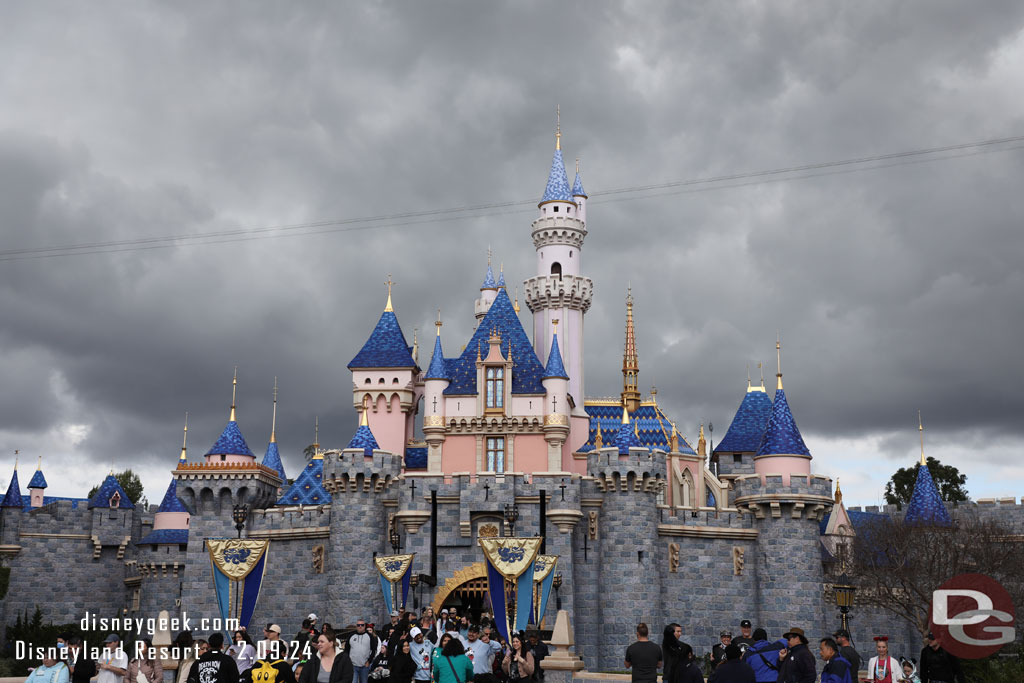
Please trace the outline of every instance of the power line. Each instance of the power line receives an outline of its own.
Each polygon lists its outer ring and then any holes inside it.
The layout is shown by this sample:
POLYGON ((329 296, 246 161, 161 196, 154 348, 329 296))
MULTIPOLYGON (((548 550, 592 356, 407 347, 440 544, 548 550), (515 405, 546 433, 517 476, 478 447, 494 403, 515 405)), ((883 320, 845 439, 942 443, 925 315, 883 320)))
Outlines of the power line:
MULTIPOLYGON (((448 220, 460 220, 528 211, 536 203, 536 198, 499 202, 353 218, 344 218, 256 228, 246 228, 166 236, 80 243, 58 246, 0 250, 0 262, 160 249, 182 246, 211 245, 287 236, 300 236, 425 224, 448 220)), ((1024 135, 957 144, 771 169, 596 191, 589 195, 601 204, 653 197, 750 186, 760 184, 803 179, 969 157, 996 152, 1022 149, 1024 145, 1008 145, 1024 142, 1024 135), (965 153, 942 156, 928 156, 958 151, 965 153), (880 161, 891 161, 887 164, 864 165, 880 161), (793 174, 810 171, 799 176, 793 174)))

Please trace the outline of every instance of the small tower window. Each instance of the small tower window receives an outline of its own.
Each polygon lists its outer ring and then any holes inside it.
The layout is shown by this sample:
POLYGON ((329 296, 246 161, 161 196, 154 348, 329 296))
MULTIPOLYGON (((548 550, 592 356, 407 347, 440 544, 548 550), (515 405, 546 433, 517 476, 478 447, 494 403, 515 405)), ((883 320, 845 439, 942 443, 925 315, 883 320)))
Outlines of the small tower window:
POLYGON ((573 256, 573 252, 571 250, 569 254, 570 258, 574 257, 573 256))
POLYGON ((551 267, 551 274, 556 276, 561 277, 562 273, 562 268, 559 262, 554 262, 551 267))
POLYGON ((488 367, 486 370, 486 408, 491 409, 502 409, 504 396, 504 367, 488 367))
POLYGON ((393 379, 393 384, 397 384, 399 383, 399 379, 396 377, 394 378, 393 379))
POLYGON ((504 437, 487 437, 487 471, 494 472, 505 472, 505 441, 504 437))
POLYGON ((557 212, 556 213, 559 211, 559 207, 557 205, 553 207, 553 212, 557 212))
POLYGON ((379 384, 383 384, 385 383, 385 379, 384 377, 380 377, 378 382, 379 384))

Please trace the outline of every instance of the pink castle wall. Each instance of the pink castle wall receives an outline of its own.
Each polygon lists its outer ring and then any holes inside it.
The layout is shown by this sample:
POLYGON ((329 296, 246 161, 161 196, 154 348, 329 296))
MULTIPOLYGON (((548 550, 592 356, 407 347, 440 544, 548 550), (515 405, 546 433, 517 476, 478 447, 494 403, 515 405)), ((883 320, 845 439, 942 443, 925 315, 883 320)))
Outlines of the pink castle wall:
POLYGON ((765 474, 782 474, 784 486, 790 486, 790 475, 810 475, 810 458, 805 456, 787 455, 767 455, 754 457, 755 471, 760 477, 762 484, 765 484, 765 474))
POLYGON ((446 475, 455 472, 476 472, 476 437, 471 435, 448 435, 442 447, 442 470, 446 475))
POLYGON ((514 470, 518 472, 530 473, 531 472, 548 471, 547 454, 547 444, 542 435, 516 435, 514 439, 514 470))
POLYGON ((383 395, 379 396, 376 403, 370 410, 368 414, 368 424, 381 449, 399 455, 403 455, 406 443, 406 418, 401 409, 400 400, 397 393, 390 395, 390 400, 383 395), (389 401, 391 409, 388 411, 389 401))

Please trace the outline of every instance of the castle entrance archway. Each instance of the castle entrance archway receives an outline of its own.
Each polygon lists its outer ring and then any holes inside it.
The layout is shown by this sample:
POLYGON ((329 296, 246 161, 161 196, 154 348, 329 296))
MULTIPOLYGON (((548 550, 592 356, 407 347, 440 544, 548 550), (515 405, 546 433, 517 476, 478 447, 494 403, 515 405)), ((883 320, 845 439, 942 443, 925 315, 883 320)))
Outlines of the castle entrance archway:
POLYGON ((442 608, 449 607, 456 607, 460 616, 468 610, 478 621, 481 612, 490 607, 487 597, 487 575, 485 562, 477 562, 462 568, 454 573, 438 590, 432 603, 435 615, 439 615, 442 608))

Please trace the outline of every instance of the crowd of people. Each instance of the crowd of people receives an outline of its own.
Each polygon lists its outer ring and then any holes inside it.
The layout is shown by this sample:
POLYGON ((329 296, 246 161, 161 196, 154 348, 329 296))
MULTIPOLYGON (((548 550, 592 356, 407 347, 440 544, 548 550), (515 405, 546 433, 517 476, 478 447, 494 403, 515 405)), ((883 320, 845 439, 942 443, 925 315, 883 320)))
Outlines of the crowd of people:
MULTIPOLYGON (((310 613, 292 641, 281 640, 281 626, 270 622, 263 630, 263 638, 255 641, 245 629, 236 630, 228 643, 223 633, 213 633, 204 639, 194 639, 191 631, 179 634, 172 651, 181 654, 174 683, 492 683, 524 683, 544 680, 543 662, 549 651, 536 630, 512 633, 508 642, 499 634, 488 611, 473 619, 448 607, 435 616, 429 606, 418 616, 408 612, 391 612, 390 622, 379 628, 362 618, 343 633, 310 613)), ((820 672, 809 640, 801 628, 791 628, 776 640, 770 640, 765 630, 742 620, 739 637, 724 629, 708 654, 709 683, 922 683, 965 683, 958 659, 944 650, 931 632, 918 660, 890 656, 887 636, 874 637, 875 655, 866 662, 866 674, 861 675, 863 661, 844 629, 818 641, 817 652, 822 663, 820 672)), ((56 656, 44 658, 25 683, 164 683, 161 653, 146 639, 128 651, 115 633, 106 638, 98 659, 87 658, 80 638, 66 634, 58 638, 56 656)), ((624 663, 635 683, 657 683, 659 668, 663 683, 705 683, 705 663, 682 637, 682 627, 675 623, 665 626, 660 646, 651 640, 647 624, 636 626, 637 641, 626 649, 624 663)))
MULTIPOLYGON (((741 636, 734 639, 731 630, 721 630, 719 641, 711 648, 708 683, 888 683, 966 683, 957 657, 945 651, 932 633, 928 633, 919 659, 897 659, 889 654, 888 636, 874 637, 876 654, 867 661, 866 674, 861 675, 863 659, 852 644, 850 633, 843 628, 819 640, 817 649, 822 665, 820 672, 804 630, 796 627, 790 629, 777 640, 770 640, 764 628, 753 629, 750 620, 743 620, 740 626, 741 636)), ((692 646, 682 641, 682 627, 674 622, 665 627, 660 646, 650 640, 648 626, 641 622, 636 628, 637 641, 626 649, 624 664, 632 673, 633 683, 656 683, 660 667, 663 683, 704 683, 704 670, 692 646)))

